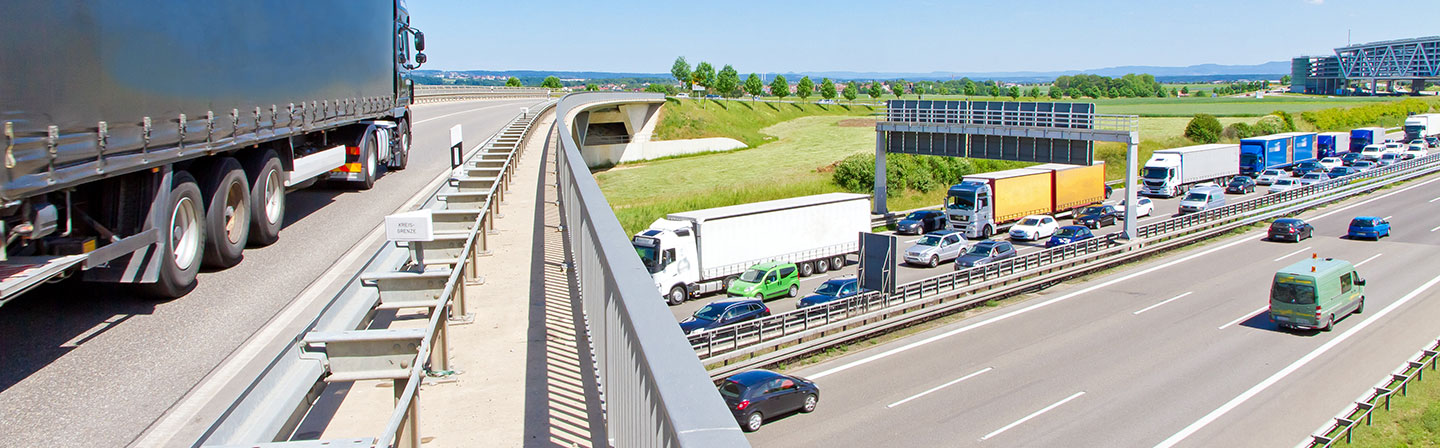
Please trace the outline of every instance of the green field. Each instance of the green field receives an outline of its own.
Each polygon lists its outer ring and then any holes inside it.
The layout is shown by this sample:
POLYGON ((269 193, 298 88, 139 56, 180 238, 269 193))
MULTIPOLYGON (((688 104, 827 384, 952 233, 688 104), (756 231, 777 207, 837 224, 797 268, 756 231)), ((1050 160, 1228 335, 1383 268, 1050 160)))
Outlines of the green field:
POLYGON ((661 119, 654 132, 654 138, 658 140, 673 140, 712 137, 725 137, 737 139, 753 148, 776 138, 759 131, 763 128, 784 121, 800 117, 822 115, 840 115, 861 116, 875 113, 879 109, 868 106, 825 105, 813 104, 774 103, 741 101, 688 100, 671 98, 661 109, 661 119))
POLYGON ((1410 383, 1407 394, 1403 396, 1397 393, 1391 400, 1391 407, 1388 411, 1381 407, 1374 410, 1372 425, 1366 427, 1362 421, 1353 432, 1353 444, 1345 445, 1361 448, 1402 447, 1431 447, 1440 446, 1440 377, 1434 376, 1435 371, 1427 371, 1424 375, 1424 379, 1410 383))

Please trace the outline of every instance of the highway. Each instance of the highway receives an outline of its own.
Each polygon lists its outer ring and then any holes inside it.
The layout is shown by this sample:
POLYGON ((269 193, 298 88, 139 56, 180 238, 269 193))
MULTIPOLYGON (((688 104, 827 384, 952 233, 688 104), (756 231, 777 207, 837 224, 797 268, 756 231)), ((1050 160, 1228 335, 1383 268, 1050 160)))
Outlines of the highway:
POLYGON ((749 438, 757 446, 1294 446, 1440 333, 1433 318, 1440 310, 1440 265, 1432 260, 1440 241, 1440 177, 1435 175, 1300 215, 1316 227, 1316 237, 1295 244, 1263 241, 1263 230, 1219 240, 1081 282, 1068 282, 976 316, 845 355, 791 372, 817 381, 822 391, 817 412, 772 421, 749 438), (1273 272, 1312 254, 1352 261, 1367 281, 1365 312, 1340 321, 1333 332, 1279 331, 1265 313, 1273 272), (1358 215, 1389 216, 1395 225, 1394 236, 1378 242, 1341 239, 1349 220, 1358 215))
POLYGON ((0 410, 0 446, 126 446, 277 313, 309 288, 322 289, 330 282, 317 282, 331 267, 347 262, 341 258, 381 224, 382 217, 399 209, 449 167, 449 127, 462 123, 466 150, 480 144, 524 108, 539 103, 542 99, 507 99, 414 105, 413 147, 408 170, 386 173, 371 190, 313 189, 294 192, 287 197, 285 226, 279 242, 269 247, 247 250, 242 264, 224 271, 200 273, 198 288, 185 297, 166 302, 146 301, 118 285, 101 287, 74 281, 46 286, 0 308, 0 410))

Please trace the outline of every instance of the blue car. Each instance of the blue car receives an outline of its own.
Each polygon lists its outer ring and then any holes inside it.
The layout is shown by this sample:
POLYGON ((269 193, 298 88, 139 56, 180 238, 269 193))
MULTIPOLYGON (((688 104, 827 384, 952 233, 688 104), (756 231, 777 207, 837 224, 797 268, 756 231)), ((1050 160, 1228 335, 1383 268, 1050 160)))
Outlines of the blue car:
POLYGON ((1347 237, 1354 239, 1364 238, 1378 240, 1383 237, 1391 235, 1391 227, 1390 222, 1383 218, 1371 216, 1360 216, 1353 219, 1349 226, 1347 237))
POLYGON ((717 301, 707 304, 688 318, 679 324, 683 332, 688 335, 699 331, 714 329, 722 326, 764 317, 770 315, 770 310, 762 301, 755 299, 733 299, 717 301))
POLYGON ((799 301, 797 308, 804 308, 850 297, 861 291, 858 285, 858 278, 854 277, 847 277, 828 280, 821 284, 812 295, 806 296, 799 301))
POLYGON ((1094 238, 1094 234, 1086 226, 1071 225, 1061 227, 1046 243, 1047 248, 1059 246, 1094 238))

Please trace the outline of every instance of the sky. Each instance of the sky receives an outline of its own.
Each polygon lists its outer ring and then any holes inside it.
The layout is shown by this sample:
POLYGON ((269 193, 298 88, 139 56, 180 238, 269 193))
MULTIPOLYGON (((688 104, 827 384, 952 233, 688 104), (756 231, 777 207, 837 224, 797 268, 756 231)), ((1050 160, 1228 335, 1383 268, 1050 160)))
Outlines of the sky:
POLYGON ((1183 66, 1206 63, 1257 64, 1304 55, 1329 55, 1349 39, 1355 43, 1436 35, 1436 29, 1407 19, 1407 14, 1434 14, 1437 0, 1225 0, 1195 1, 1089 0, 1081 1, 1039 0, 972 1, 908 0, 882 2, 843 0, 809 2, 769 1, 533 1, 407 0, 413 24, 427 35, 427 69, 530 70, 666 73, 677 56, 685 56, 691 65, 706 60, 718 68, 729 63, 742 73, 845 71, 868 72, 973 72, 1078 70, 1130 65, 1183 66))

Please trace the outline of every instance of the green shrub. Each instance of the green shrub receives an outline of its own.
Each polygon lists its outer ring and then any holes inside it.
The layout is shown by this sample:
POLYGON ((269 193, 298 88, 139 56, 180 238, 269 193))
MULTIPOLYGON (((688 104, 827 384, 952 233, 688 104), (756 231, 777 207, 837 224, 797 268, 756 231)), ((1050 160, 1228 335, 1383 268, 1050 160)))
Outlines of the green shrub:
POLYGON ((1348 108, 1336 108, 1302 112, 1300 117, 1322 131, 1332 131, 1350 129, 1380 123, 1385 119, 1400 120, 1411 114, 1428 112, 1431 108, 1431 103, 1417 99, 1406 99, 1401 101, 1360 106, 1348 108))
POLYGON ((1197 114, 1187 125, 1184 131, 1184 136, 1197 143, 1215 143, 1219 141, 1222 131, 1222 126, 1216 117, 1206 114, 1197 114))
MULTIPOLYGON (((901 154, 886 154, 886 174, 887 196, 897 196, 906 191, 928 192, 945 189, 957 183, 966 175, 979 172, 986 172, 1023 167, 1031 164, 1021 162, 986 160, 936 156, 901 154)), ((874 170, 875 158, 873 154, 855 154, 836 164, 832 177, 835 184, 848 191, 860 193, 872 192, 874 185, 874 170)))
POLYGON ((1297 131, 1293 116, 1287 112, 1282 110, 1277 110, 1270 114, 1280 118, 1282 122, 1282 132, 1293 132, 1297 131))

